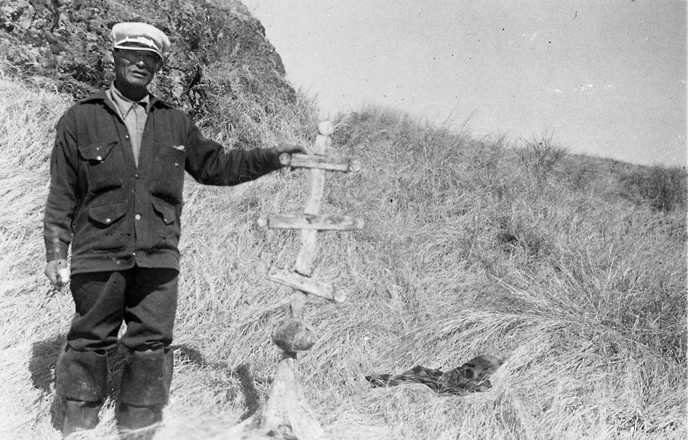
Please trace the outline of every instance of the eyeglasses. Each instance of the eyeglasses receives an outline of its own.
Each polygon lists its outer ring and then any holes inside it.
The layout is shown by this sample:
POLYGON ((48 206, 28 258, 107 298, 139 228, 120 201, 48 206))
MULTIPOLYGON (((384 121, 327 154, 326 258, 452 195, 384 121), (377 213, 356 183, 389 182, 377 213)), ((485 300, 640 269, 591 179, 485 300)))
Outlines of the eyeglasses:
POLYGON ((126 50, 118 49, 114 52, 124 60, 131 64, 134 64, 141 60, 148 65, 156 65, 161 62, 160 58, 156 53, 148 51, 134 50, 126 50))

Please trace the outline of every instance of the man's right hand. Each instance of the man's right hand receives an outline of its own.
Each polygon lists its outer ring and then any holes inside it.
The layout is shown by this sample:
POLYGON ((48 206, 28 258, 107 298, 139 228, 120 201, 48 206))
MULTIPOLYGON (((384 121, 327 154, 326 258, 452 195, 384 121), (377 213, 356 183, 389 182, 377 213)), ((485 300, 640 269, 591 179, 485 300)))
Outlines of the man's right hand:
POLYGON ((56 259, 58 260, 53 260, 47 263, 45 271, 45 274, 48 278, 54 290, 60 290, 70 281, 70 271, 67 260, 63 259, 56 259))

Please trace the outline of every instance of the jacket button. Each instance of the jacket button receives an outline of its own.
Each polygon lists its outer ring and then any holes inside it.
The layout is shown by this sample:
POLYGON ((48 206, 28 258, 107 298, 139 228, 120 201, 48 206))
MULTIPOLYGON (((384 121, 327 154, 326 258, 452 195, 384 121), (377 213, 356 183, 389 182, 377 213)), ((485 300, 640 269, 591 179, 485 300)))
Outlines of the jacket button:
POLYGON ((100 156, 98 156, 95 158, 99 161, 102 161, 102 156, 98 155, 100 156))
POLYGON ((110 218, 106 218, 105 221, 106 224, 108 224, 112 221, 111 220, 110 218))
POLYGON ((136 214, 135 217, 136 220, 140 220, 141 219, 141 215, 140 214, 136 214))

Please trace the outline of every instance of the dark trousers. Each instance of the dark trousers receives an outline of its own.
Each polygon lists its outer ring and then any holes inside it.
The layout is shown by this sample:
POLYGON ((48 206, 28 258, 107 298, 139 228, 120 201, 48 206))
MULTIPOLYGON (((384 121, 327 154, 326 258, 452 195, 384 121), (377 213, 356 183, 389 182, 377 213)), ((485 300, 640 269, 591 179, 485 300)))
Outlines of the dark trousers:
POLYGON ((177 306, 178 272, 173 269, 155 269, 135 267, 123 271, 74 274, 71 279, 71 290, 76 307, 76 311, 67 339, 68 346, 76 351, 100 351, 116 347, 118 332, 123 321, 128 327, 120 342, 132 351, 155 350, 168 347, 173 340, 173 328, 177 306))

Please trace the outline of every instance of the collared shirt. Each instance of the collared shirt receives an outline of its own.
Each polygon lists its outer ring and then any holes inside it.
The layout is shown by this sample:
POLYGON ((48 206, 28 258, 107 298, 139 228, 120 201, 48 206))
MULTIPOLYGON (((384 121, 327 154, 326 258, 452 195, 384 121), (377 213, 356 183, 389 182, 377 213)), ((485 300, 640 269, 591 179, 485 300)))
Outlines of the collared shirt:
POLYGON ((133 153, 136 165, 138 167, 142 137, 146 122, 150 103, 150 96, 147 94, 144 98, 137 102, 131 100, 125 97, 115 86, 113 82, 107 93, 108 98, 113 102, 118 109, 121 117, 127 128, 131 139, 133 153))

